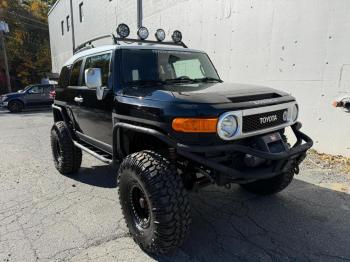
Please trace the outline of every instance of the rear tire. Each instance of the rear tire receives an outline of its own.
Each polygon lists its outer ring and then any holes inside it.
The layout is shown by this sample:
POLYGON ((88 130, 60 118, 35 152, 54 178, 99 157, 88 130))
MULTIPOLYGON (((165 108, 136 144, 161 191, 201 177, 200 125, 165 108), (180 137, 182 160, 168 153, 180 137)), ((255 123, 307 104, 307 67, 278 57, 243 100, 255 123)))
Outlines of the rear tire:
POLYGON ((284 173, 275 177, 270 178, 268 179, 255 181, 251 183, 245 184, 241 184, 241 187, 250 192, 261 195, 270 195, 275 194, 282 191, 283 190, 292 182, 294 175, 294 171, 289 171, 291 172, 284 173))
POLYGON ((17 113, 22 112, 22 111, 24 107, 23 103, 19 101, 15 100, 17 101, 14 101, 10 102, 8 106, 8 110, 12 113, 17 113))
POLYGON ((75 147, 73 142, 70 136, 68 126, 62 121, 60 121, 55 123, 51 130, 51 147, 54 160, 55 167, 60 173, 65 175, 72 174, 76 173, 80 168, 82 160, 82 152, 80 148, 75 147))
POLYGON ((190 214, 190 206, 187 193, 182 182, 181 176, 172 171, 169 161, 161 155, 151 151, 143 151, 127 156, 120 166, 118 173, 118 178, 119 198, 124 217, 129 230, 134 240, 141 248, 147 252, 155 254, 165 254, 180 246, 187 235, 191 221, 190 214))

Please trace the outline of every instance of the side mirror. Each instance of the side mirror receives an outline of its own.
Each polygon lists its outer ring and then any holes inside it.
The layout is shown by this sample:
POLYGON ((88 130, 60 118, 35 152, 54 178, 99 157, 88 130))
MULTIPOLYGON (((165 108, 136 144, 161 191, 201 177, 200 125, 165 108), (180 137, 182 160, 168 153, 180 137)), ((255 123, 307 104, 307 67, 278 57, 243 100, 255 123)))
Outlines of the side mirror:
POLYGON ((102 86, 102 73, 100 68, 90 68, 85 70, 85 82, 87 87, 92 89, 97 88, 102 86))
POLYGON ((87 87, 92 89, 96 88, 96 95, 98 100, 102 100, 104 96, 104 87, 102 87, 102 73, 100 68, 91 68, 85 70, 85 79, 86 85, 87 87))

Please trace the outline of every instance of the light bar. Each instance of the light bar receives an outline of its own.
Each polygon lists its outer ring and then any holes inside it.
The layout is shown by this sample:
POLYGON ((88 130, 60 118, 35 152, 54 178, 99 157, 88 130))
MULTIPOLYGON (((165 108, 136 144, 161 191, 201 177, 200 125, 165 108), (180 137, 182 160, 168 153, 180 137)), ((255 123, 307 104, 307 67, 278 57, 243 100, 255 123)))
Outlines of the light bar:
POLYGON ((148 38, 149 34, 149 32, 147 28, 142 26, 138 29, 137 33, 138 37, 142 40, 144 40, 148 38))
POLYGON ((155 36, 157 40, 157 41, 161 42, 165 40, 166 35, 164 30, 162 29, 158 29, 155 34, 155 36))
POLYGON ((172 40, 176 43, 181 43, 182 39, 182 33, 180 31, 176 30, 175 30, 172 35, 172 40))
POLYGON ((121 38, 125 38, 129 36, 130 32, 130 30, 128 26, 126 24, 122 23, 123 24, 119 24, 117 28, 117 33, 121 38))

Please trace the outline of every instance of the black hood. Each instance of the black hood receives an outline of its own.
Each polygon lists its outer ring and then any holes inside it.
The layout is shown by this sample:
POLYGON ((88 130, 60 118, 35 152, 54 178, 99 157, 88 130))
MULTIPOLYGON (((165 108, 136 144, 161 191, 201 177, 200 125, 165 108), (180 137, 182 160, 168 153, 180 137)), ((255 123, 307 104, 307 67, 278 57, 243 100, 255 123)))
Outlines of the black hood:
POLYGON ((123 90, 121 95, 130 96, 134 96, 142 99, 168 102, 193 103, 200 104, 206 104, 237 103, 258 100, 279 98, 284 96, 288 96, 288 94, 274 89, 262 86, 233 83, 192 83, 185 84, 177 84, 165 85, 157 87, 130 87, 123 90))

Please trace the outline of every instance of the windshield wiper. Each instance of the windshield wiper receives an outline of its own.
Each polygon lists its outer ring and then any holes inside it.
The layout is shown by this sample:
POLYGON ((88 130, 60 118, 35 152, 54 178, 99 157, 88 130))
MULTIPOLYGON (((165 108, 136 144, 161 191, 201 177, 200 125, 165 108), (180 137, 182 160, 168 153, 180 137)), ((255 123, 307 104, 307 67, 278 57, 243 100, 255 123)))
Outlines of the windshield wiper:
POLYGON ((211 82, 213 81, 222 83, 223 81, 220 79, 209 77, 206 77, 202 78, 194 79, 194 81, 199 82, 211 82))
POLYGON ((142 86, 149 85, 162 85, 166 84, 165 81, 159 80, 137 80, 135 81, 129 81, 125 83, 128 85, 138 85, 142 86))
POLYGON ((170 79, 166 79, 165 82, 177 83, 190 82, 195 82, 195 80, 188 77, 181 76, 181 77, 170 79))

